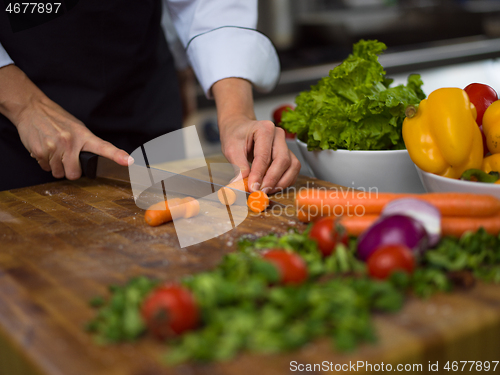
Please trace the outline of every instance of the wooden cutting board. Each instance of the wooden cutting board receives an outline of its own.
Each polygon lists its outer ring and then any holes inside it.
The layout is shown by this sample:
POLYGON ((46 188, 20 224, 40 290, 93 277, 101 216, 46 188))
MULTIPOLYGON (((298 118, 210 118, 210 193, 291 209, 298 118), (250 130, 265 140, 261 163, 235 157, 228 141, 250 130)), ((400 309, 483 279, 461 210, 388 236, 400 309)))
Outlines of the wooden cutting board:
MULTIPOLYGON (((429 363, 438 363, 441 373, 447 361, 500 361, 500 285, 477 285, 472 289, 434 297, 425 301, 410 298, 401 312, 391 315, 378 315, 374 317, 379 339, 376 345, 364 345, 354 352, 345 354, 334 351, 329 340, 315 342, 296 352, 278 355, 243 354, 229 363, 200 365, 191 364, 173 368, 163 367, 160 357, 165 350, 163 345, 147 337, 136 343, 104 347, 96 345, 82 327, 94 314, 87 301, 97 295, 105 295, 109 284, 120 284, 134 276, 146 275, 165 280, 175 280, 187 275, 213 269, 225 254, 235 250, 238 238, 244 234, 260 236, 270 232, 283 233, 291 227, 301 229, 305 226, 293 217, 293 192, 275 199, 290 205, 291 215, 249 215, 241 225, 217 238, 180 250, 172 223, 156 228, 149 227, 143 220, 144 211, 136 207, 127 184, 101 180, 83 179, 74 182, 64 181, 9 191, 0 192, 0 374, 88 375, 237 374, 245 375, 294 373, 295 365, 331 363, 340 365, 362 361, 372 365, 422 365, 422 372, 427 373, 429 363)), ((326 182, 300 177, 295 189, 315 182, 316 186, 337 187, 326 182)))

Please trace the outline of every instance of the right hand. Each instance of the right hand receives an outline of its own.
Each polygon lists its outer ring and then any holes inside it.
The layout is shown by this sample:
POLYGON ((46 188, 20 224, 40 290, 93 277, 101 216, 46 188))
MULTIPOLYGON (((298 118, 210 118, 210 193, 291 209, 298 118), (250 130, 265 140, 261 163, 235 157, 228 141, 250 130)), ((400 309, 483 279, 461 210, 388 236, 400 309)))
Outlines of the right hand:
POLYGON ((126 152, 95 136, 84 124, 47 97, 15 66, 10 65, 0 69, 0 87, 11 88, 6 92, 0 92, 0 99, 5 98, 4 94, 11 94, 12 102, 1 100, 0 112, 7 116, 17 128, 22 142, 32 157, 36 159, 44 171, 51 172, 54 177, 59 178, 65 177, 71 180, 78 179, 82 174, 79 162, 79 155, 81 151, 89 151, 112 160, 121 165, 127 166, 129 162, 129 156, 126 152), (8 85, 1 86, 2 82, 8 85))

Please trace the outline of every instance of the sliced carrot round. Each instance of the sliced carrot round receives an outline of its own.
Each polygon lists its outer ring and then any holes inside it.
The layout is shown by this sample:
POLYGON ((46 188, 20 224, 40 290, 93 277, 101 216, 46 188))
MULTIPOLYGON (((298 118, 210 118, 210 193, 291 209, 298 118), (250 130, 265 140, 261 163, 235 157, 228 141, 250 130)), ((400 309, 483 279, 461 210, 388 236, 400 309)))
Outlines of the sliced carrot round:
POLYGON ((251 211, 258 213, 259 213, 265 210, 269 205, 269 198, 266 193, 265 193, 261 191, 255 191, 249 195, 247 200, 247 204, 251 211))
POLYGON ((232 189, 249 191, 248 188, 248 178, 244 178, 230 183, 226 187, 219 189, 218 194, 218 198, 221 204, 227 205, 231 205, 235 203, 237 197, 235 191, 232 189))
POLYGON ((218 190, 218 198, 221 203, 225 205, 229 206, 235 203, 236 199, 236 193, 231 189, 226 187, 225 189, 224 187, 218 190))

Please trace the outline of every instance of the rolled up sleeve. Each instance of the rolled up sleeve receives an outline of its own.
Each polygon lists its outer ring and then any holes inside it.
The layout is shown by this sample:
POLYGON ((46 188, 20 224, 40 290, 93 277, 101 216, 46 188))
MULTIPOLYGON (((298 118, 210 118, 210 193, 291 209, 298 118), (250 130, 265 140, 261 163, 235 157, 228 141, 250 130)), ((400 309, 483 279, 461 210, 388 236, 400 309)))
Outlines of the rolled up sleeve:
POLYGON ((179 37, 186 49, 188 58, 207 97, 212 98, 211 88, 214 83, 224 78, 235 77, 246 79, 252 83, 256 90, 266 92, 272 90, 278 81, 280 72, 279 60, 275 49, 271 41, 264 35, 255 29, 257 22, 257 0, 229 0, 216 2, 208 0, 164 0, 169 9, 179 37))

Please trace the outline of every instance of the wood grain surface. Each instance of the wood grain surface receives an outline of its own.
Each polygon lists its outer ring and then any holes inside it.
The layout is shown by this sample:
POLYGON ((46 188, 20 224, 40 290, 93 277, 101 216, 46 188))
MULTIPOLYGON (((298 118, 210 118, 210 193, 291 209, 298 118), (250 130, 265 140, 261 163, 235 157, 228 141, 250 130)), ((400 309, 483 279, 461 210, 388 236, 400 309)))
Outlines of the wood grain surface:
MULTIPOLYGON (((279 355, 256 355, 247 353, 228 363, 202 365, 192 364, 169 368, 162 365, 161 358, 166 349, 163 345, 147 337, 137 342, 112 346, 98 346, 82 328, 95 312, 87 303, 95 295, 106 295, 108 284, 122 284, 133 276, 146 275, 164 280, 175 280, 187 275, 211 269, 216 266, 224 254, 235 250, 238 238, 244 234, 259 236, 270 232, 283 233, 291 227, 304 228, 293 215, 293 207, 289 210, 290 215, 252 214, 238 227, 212 240, 180 250, 172 223, 154 228, 147 226, 143 218, 144 211, 135 205, 129 185, 102 179, 90 180, 84 178, 74 182, 64 181, 15 190, 0 192, 0 374, 89 375, 236 374, 290 374, 290 362, 320 364, 324 361, 340 364, 363 361, 373 364, 423 364, 422 372, 427 373, 428 364, 439 361, 440 371, 446 362, 454 360, 500 361, 500 286, 478 284, 470 290, 438 295, 426 301, 409 298, 403 310, 394 315, 378 315, 374 317, 379 339, 375 345, 365 345, 351 353, 337 353, 328 339, 314 342, 298 351, 279 355)), ((293 194, 275 198, 285 204, 293 204, 293 194)), ((312 182, 300 177, 295 189, 312 182)), ((332 187, 336 185, 316 180, 316 185, 332 187)))

